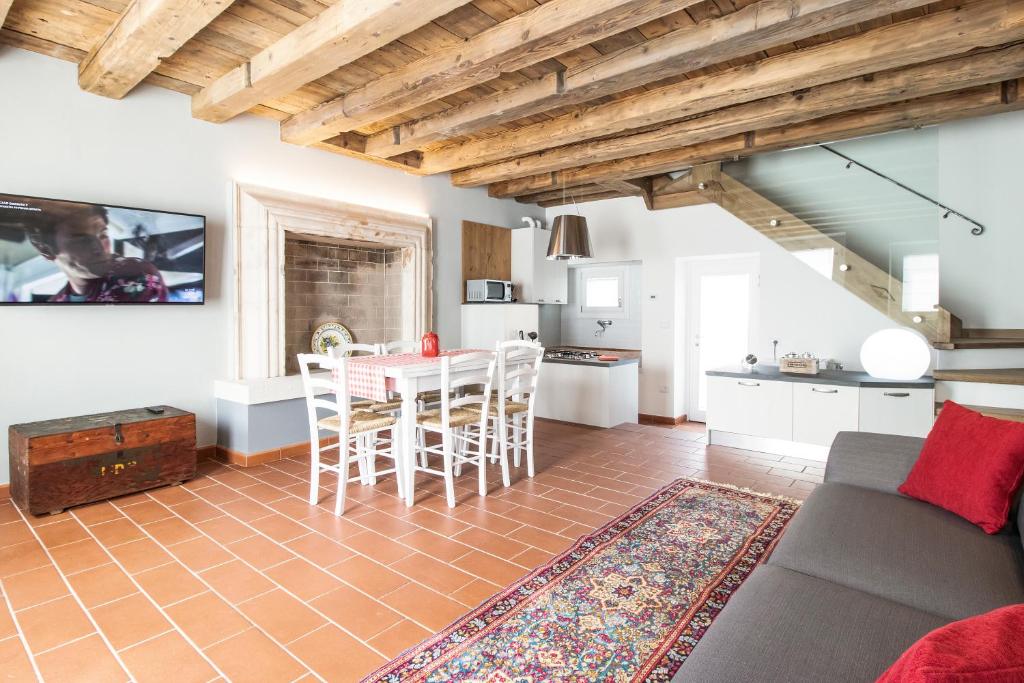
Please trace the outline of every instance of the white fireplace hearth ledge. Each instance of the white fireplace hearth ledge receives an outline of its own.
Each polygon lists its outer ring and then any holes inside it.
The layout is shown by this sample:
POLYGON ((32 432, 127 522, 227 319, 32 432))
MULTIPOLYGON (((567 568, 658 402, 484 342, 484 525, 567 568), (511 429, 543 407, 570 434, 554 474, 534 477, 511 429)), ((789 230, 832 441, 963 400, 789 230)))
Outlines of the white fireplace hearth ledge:
MULTIPOLYGON (((279 377, 230 380, 217 380, 214 384, 214 392, 215 398, 243 405, 257 405, 304 398, 304 392, 301 375, 292 375, 279 377)), ((312 375, 323 374, 327 372, 319 372, 312 375)))

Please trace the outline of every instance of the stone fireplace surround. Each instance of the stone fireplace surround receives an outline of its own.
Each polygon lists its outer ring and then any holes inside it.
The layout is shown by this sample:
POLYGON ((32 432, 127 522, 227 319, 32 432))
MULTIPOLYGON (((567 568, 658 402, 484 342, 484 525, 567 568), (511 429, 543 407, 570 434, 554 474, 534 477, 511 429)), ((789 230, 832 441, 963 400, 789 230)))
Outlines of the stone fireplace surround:
POLYGON ((431 219, 426 216, 417 216, 253 186, 236 184, 234 190, 235 298, 234 379, 260 379, 281 377, 286 374, 286 322, 285 247, 286 237, 328 240, 341 244, 366 244, 400 253, 401 301, 400 338, 417 339, 430 327, 431 313, 432 272, 431 219))
POLYGON ((400 276, 401 315, 396 339, 417 339, 432 326, 432 219, 242 184, 232 186, 235 290, 232 378, 216 381, 214 391, 217 402, 217 451, 234 464, 249 466, 279 459, 287 453, 307 452, 309 435, 301 376, 286 376, 287 330, 286 307, 286 237, 337 244, 374 245, 393 251, 397 258, 395 278, 400 276))

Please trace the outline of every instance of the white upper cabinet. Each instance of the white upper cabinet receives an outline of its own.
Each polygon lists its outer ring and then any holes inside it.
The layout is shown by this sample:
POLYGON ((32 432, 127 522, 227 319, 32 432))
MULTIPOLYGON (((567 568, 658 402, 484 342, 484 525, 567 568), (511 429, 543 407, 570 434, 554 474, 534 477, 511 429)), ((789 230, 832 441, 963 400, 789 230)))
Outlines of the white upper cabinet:
POLYGON ((546 257, 551 231, 534 228, 522 228, 512 230, 511 246, 512 278, 515 293, 519 303, 558 304, 566 304, 568 300, 568 267, 566 261, 549 261, 546 257))

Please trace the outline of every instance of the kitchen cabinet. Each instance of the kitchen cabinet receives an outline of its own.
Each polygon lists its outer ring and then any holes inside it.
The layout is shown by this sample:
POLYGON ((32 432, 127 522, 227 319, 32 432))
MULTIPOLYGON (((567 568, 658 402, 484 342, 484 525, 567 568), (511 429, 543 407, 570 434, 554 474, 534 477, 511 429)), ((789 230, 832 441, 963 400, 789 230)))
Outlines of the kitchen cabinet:
POLYGON ((857 431, 859 427, 859 387, 801 383, 793 385, 793 440, 798 442, 830 447, 839 431, 857 431))
POLYGON ((708 371, 707 427, 710 444, 720 445, 817 460, 825 460, 836 435, 843 430, 924 437, 928 435, 934 421, 934 380, 930 377, 900 382, 874 378, 862 372, 840 371, 824 371, 814 376, 782 373, 777 366, 759 366, 752 371, 736 368, 726 368, 708 371))
POLYGON ((860 392, 860 431, 919 437, 927 436, 934 421, 935 406, 934 391, 929 389, 895 388, 871 388, 863 387, 860 392))
POLYGON ((545 360, 542 364, 538 380, 537 396, 535 409, 537 417, 572 423, 607 428, 638 421, 638 363, 634 361, 618 363, 567 363, 545 360))
POLYGON ((568 300, 568 264, 564 261, 551 261, 546 258, 551 232, 537 228, 519 228, 511 231, 511 242, 512 280, 519 303, 556 304, 565 304, 568 300))
POLYGON ((709 428, 763 438, 791 440, 793 436, 793 389, 790 383, 779 381, 770 381, 754 378, 708 377, 708 407, 707 416, 709 428))

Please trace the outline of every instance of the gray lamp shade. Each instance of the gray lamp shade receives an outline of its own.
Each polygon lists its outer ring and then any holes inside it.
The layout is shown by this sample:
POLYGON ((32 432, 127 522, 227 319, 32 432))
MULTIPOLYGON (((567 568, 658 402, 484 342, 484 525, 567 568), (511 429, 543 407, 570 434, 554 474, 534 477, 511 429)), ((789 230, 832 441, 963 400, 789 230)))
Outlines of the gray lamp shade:
POLYGON ((576 215, 560 215, 555 218, 549 243, 547 255, 547 260, 593 259, 593 251, 590 239, 586 218, 576 215))

